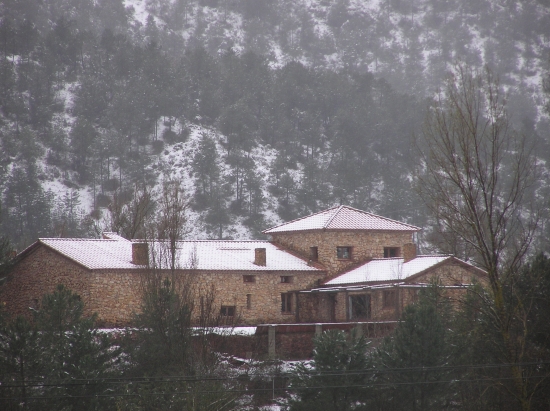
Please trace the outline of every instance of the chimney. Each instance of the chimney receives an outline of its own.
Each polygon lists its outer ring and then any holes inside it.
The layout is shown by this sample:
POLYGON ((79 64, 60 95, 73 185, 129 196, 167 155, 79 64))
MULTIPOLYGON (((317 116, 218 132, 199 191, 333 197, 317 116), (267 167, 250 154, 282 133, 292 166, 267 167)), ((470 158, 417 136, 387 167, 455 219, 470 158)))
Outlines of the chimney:
POLYGON ((256 248, 255 251, 255 257, 254 264, 260 266, 266 266, 266 248, 256 248))
POLYGON ((133 242, 132 245, 132 264, 139 265, 148 265, 149 261, 148 260, 148 243, 141 243, 133 242))
POLYGON ((403 245, 403 253, 404 263, 405 263, 412 260, 416 258, 416 244, 414 243, 408 243, 403 245))

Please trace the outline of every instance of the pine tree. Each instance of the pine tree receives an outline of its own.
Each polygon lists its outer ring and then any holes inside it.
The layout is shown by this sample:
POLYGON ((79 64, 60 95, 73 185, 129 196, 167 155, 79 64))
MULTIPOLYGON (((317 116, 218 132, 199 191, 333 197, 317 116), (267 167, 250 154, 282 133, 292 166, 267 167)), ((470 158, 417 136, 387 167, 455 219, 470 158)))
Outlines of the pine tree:
POLYGON ((106 380, 112 376, 118 361, 119 349, 115 348, 107 334, 99 333, 95 326, 95 314, 91 317, 84 317, 84 304, 79 296, 60 284, 54 292, 43 297, 40 308, 35 312, 35 323, 40 332, 38 342, 41 352, 40 370, 36 376, 45 384, 42 393, 44 397, 40 405, 52 409, 61 409, 65 408, 84 410, 109 409, 114 402, 107 396, 101 396, 111 390, 106 380))
POLYGON ((349 337, 343 331, 335 330, 330 330, 315 338, 314 345, 313 359, 310 366, 302 363, 298 364, 291 378, 291 387, 296 388, 297 397, 290 400, 290 410, 293 411, 329 409, 337 411, 364 409, 369 396, 368 385, 372 376, 371 362, 367 352, 368 344, 363 337, 356 337, 353 332, 349 337))
POLYGON ((450 316, 450 307, 441 290, 436 284, 420 295, 418 303, 407 306, 394 333, 386 339, 376 353, 376 367, 380 374, 378 382, 384 389, 380 393, 383 403, 391 410, 440 410, 444 404, 449 386, 448 370, 438 368, 448 365, 450 354, 448 325, 450 316))

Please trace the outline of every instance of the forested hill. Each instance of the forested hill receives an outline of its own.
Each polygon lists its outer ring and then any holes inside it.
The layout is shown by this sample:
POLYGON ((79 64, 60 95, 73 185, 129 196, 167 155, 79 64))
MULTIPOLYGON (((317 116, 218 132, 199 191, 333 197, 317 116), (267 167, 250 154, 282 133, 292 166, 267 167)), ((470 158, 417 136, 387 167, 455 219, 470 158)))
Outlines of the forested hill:
POLYGON ((542 0, 515 2, 474 0, 470 1, 252 0, 19 0, 0 3, 0 140, 1 231, 20 249, 39 236, 94 236, 107 229, 130 235, 122 214, 129 213, 136 192, 158 191, 162 182, 173 178, 181 181, 190 200, 190 234, 193 238, 251 238, 270 225, 338 204, 346 204, 421 226, 426 223, 426 215, 412 187, 412 135, 420 131, 429 100, 456 60, 477 68, 487 64, 498 74, 508 93, 508 106, 518 129, 540 140, 538 155, 545 161, 550 158, 547 142, 550 128, 544 108, 543 79, 547 73, 550 38, 550 6, 542 0))

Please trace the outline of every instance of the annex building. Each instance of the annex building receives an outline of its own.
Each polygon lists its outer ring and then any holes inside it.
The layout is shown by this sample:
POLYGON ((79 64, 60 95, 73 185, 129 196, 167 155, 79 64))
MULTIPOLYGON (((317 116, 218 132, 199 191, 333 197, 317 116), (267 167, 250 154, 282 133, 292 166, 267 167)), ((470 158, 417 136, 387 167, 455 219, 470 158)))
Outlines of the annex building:
POLYGON ((185 278, 194 288, 197 299, 209 290, 213 296, 214 309, 223 317, 235 318, 240 325, 367 321, 381 321, 398 318, 404 306, 414 301, 420 289, 435 279, 450 289, 463 289, 475 279, 484 282, 485 272, 450 255, 417 255, 414 237, 420 228, 346 206, 338 206, 265 230, 264 234, 271 236, 271 241, 180 241, 170 248, 170 264, 157 264, 166 248, 162 242, 147 243, 142 240, 128 240, 113 233, 104 233, 102 239, 41 238, 18 255, 15 266, 0 290, 0 300, 10 314, 29 314, 29 308, 37 307, 43 295, 53 291, 60 282, 79 294, 85 303, 87 314, 96 313, 101 324, 108 326, 130 325, 134 314, 139 312, 144 281, 153 272, 185 278))

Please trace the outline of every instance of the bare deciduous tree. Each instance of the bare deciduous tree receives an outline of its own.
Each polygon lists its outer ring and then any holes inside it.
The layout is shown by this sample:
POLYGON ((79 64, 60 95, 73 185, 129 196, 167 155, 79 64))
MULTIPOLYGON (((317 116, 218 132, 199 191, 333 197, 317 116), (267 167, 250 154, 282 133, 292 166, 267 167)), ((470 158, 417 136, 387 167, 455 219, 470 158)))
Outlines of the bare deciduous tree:
POLYGON ((159 204, 157 226, 157 238, 168 242, 170 261, 170 267, 173 271, 176 267, 176 249, 177 241, 182 239, 186 233, 187 211, 189 202, 180 183, 174 180, 164 182, 161 195, 159 200, 159 204))
POLYGON ((109 214, 108 229, 118 233, 125 238, 132 239, 138 236, 144 236, 145 232, 145 226, 150 218, 153 210, 153 204, 151 191, 146 186, 140 187, 136 185, 132 197, 129 201, 125 201, 121 198, 120 193, 115 192, 111 203, 108 208, 109 214))
POLYGON ((504 361, 515 364, 511 369, 513 375, 515 396, 520 402, 523 410, 528 410, 530 394, 527 380, 523 378, 521 363, 524 353, 521 348, 527 329, 519 333, 512 329, 512 324, 524 315, 522 307, 506 305, 504 288, 512 284, 530 247, 539 222, 540 212, 536 205, 537 169, 533 146, 527 137, 514 131, 505 108, 505 100, 497 79, 489 69, 479 72, 457 64, 444 89, 429 111, 418 147, 420 152, 420 162, 418 174, 418 188, 423 199, 435 218, 444 228, 445 232, 462 242, 472 252, 475 264, 487 271, 492 300, 490 308, 505 347, 504 361))
POLYGON ((434 106, 430 109, 423 131, 423 138, 420 143, 421 163, 418 186, 422 196, 433 215, 452 233, 470 246, 475 253, 475 262, 489 273, 492 288, 497 287, 505 272, 515 272, 528 251, 540 218, 534 199, 537 182, 537 168, 532 145, 526 136, 516 133, 511 127, 498 81, 488 69, 482 74, 458 65, 453 76, 448 80, 445 92, 440 94, 434 106))

